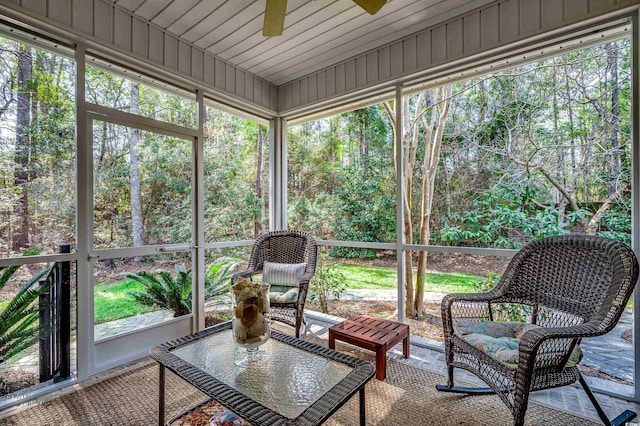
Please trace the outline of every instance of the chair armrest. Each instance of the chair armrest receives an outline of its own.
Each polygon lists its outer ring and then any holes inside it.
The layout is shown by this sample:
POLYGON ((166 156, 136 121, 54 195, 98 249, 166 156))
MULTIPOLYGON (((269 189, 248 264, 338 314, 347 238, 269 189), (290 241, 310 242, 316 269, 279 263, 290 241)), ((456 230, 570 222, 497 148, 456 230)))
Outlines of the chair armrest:
POLYGON ((586 323, 565 327, 541 327, 530 330, 523 334, 520 340, 519 349, 520 362, 524 364, 530 363, 530 368, 545 368, 554 367, 562 369, 575 345, 579 339, 598 336, 606 333, 605 329, 599 326, 603 322, 599 319, 594 319, 586 323))
POLYGON ((232 275, 231 280, 232 284, 236 279, 241 278, 249 278, 254 275, 259 274, 263 271, 259 270, 254 270, 246 269, 248 270, 241 271, 236 273, 232 275))
POLYGON ((441 306, 441 311, 442 319, 445 330, 445 337, 453 335, 453 319, 461 319, 473 321, 485 321, 489 320, 489 314, 488 307, 489 303, 500 299, 502 294, 492 290, 484 293, 454 294, 448 294, 442 299, 441 306))

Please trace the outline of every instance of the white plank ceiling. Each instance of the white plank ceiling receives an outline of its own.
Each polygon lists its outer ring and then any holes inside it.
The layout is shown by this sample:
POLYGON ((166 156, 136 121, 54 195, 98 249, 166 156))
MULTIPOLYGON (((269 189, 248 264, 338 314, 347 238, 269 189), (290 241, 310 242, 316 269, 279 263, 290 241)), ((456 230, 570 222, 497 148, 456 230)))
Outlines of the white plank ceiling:
POLYGON ((269 38, 262 35, 262 27, 266 0, 113 0, 116 4, 240 68, 250 72, 272 83, 279 85, 402 37, 436 23, 489 3, 494 0, 390 0, 376 15, 371 16, 350 0, 288 0, 283 36, 269 38))

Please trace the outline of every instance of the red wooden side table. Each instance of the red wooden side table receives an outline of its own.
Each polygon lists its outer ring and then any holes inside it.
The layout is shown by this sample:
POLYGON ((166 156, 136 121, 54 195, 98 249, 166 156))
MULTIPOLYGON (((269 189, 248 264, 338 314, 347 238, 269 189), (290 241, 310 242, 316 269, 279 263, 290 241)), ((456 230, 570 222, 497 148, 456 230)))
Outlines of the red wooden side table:
POLYGON ((383 381, 386 377, 386 355, 387 351, 401 341, 403 342, 403 357, 408 358, 410 354, 409 325, 365 315, 357 315, 329 328, 329 347, 335 350, 335 339, 369 350, 375 351, 376 367, 376 378, 383 381))

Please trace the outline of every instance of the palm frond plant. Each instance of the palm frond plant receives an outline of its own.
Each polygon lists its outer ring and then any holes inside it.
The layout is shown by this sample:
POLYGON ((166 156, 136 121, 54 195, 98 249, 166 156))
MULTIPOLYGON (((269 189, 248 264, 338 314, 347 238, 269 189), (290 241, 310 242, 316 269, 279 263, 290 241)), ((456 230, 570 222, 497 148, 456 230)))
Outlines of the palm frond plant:
MULTIPOLYGON (((39 282, 50 272, 51 266, 42 270, 25 283, 4 309, 0 310, 0 362, 14 357, 27 348, 35 344, 39 336, 39 316, 40 308, 37 301, 40 295, 48 290, 48 286, 40 286, 39 282)), ((0 267, 0 291, 10 282, 12 277, 20 267, 20 264, 8 267, 0 267)), ((24 252, 25 256, 38 254, 40 250, 36 249, 31 249, 24 252)))
POLYGON ((192 312, 191 292, 192 290, 192 277, 191 270, 187 271, 184 264, 180 264, 175 267, 176 275, 172 276, 169 272, 162 270, 158 270, 154 272, 141 272, 137 274, 127 274, 128 278, 141 284, 144 286, 144 292, 129 292, 127 293, 139 303, 148 306, 172 310, 175 317, 186 315, 192 312))
POLYGON ((210 265, 205 277, 205 291, 206 297, 209 303, 218 304, 223 303, 224 298, 229 295, 231 283, 231 278, 243 261, 237 258, 229 257, 221 257, 217 259, 210 265))

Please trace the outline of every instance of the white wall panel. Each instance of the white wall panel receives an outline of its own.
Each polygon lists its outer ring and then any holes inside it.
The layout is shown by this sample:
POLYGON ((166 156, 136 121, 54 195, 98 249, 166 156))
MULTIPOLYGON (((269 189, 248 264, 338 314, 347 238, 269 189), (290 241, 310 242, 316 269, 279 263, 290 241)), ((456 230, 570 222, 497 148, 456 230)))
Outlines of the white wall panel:
POLYGON ((93 30, 92 26, 93 18, 93 1, 79 0, 74 0, 71 7, 72 11, 72 27, 82 33, 89 35, 93 35, 93 30))
POLYGON ((339 94, 344 93, 346 88, 345 79, 345 64, 338 64, 335 69, 335 94, 339 94))
POLYGON ((149 26, 149 39, 148 58, 153 62, 159 64, 163 64, 164 56, 164 34, 161 30, 154 26, 149 26))
POLYGON ((378 80, 385 80, 389 78, 391 74, 390 63, 390 49, 388 46, 378 50, 378 80))
POLYGON ((22 0, 22 6, 27 9, 42 15, 46 14, 47 5, 47 1, 45 0, 22 0))
POLYGON ((481 45, 480 49, 487 50, 497 46, 500 42, 499 19, 499 5, 494 5, 480 11, 481 23, 481 45))
MULTIPOLYGON (((61 23, 64 25, 69 26, 71 23, 71 0, 48 0, 48 16, 52 19, 61 23)), ((17 0, 15 1, 17 4, 17 0)))
MULTIPOLYGON (((216 70, 216 58, 202 49, 146 20, 133 14, 112 0, 3 0, 4 4, 18 12, 18 19, 22 14, 29 24, 37 28, 39 24, 30 17, 39 15, 50 24, 61 29, 63 34, 71 40, 88 40, 104 47, 107 52, 114 50, 125 55, 144 60, 154 67, 159 67, 174 72, 195 82, 194 87, 200 84, 237 98, 250 104, 255 101, 255 105, 276 112, 278 104, 278 92, 275 86, 243 70, 238 70, 235 74, 235 67, 231 66, 227 77, 227 63, 219 58, 216 70)), ((138 4, 150 9, 142 15, 154 9, 160 12, 168 0, 156 0, 138 4)))
POLYGON ((403 42, 403 72, 415 72, 417 69, 417 55, 416 42, 417 36, 406 38, 403 42))
POLYGON ((317 75, 315 74, 310 74, 308 80, 308 92, 309 102, 314 102, 318 99, 317 92, 317 75))
MULTIPOLYGON (((522 46, 528 38, 535 36, 630 6, 640 4, 640 0, 496 0, 495 2, 389 43, 353 58, 342 61, 317 72, 317 100, 326 100, 375 85, 384 84, 450 62, 496 49, 508 52, 511 44, 519 42, 522 46)), ((292 102, 282 101, 279 113, 285 113, 296 108, 310 106, 315 100, 310 97, 299 104, 296 99, 300 94, 300 84, 307 86, 308 75, 278 87, 279 94, 292 97, 292 102)))
POLYGON ((548 27, 555 26, 561 23, 564 18, 564 2, 560 2, 552 0, 542 0, 541 7, 541 23, 543 27, 548 27))
POLYGON ((127 50, 131 50, 132 46, 131 45, 132 39, 131 41, 132 20, 131 16, 119 9, 114 9, 114 44, 119 47, 127 50))
POLYGON ((378 81, 379 76, 378 69, 378 51, 367 53, 366 58, 366 79, 367 83, 370 83, 378 81))
MULTIPOLYGON (((254 85, 254 91, 253 95, 254 101, 257 104, 261 104, 262 96, 262 81, 256 78, 255 77, 253 87, 254 85)), ((299 106, 299 101, 298 104, 299 106)))
POLYGON ((270 91, 270 87, 271 87, 268 83, 263 80, 259 80, 261 84, 262 88, 261 87, 262 100, 261 105, 265 107, 269 107, 270 102, 269 101, 269 97, 271 93, 270 91))
POLYGON ((187 75, 191 75, 191 46, 183 41, 179 40, 178 45, 178 71, 182 74, 187 75))
POLYGON ((520 27, 519 31, 521 35, 527 35, 536 33, 539 30, 541 21, 541 2, 537 1, 523 0, 519 0, 519 19, 520 27))
POLYGON ((93 21, 94 25, 93 34, 98 40, 108 43, 112 43, 113 15, 113 6, 100 0, 96 0, 93 2, 94 6, 93 21))
POLYGON ((225 62, 218 58, 215 58, 215 80, 214 84, 216 88, 224 90, 226 85, 226 62, 225 62))
POLYGON ((245 72, 237 68, 235 70, 235 94, 239 97, 244 98, 245 96, 245 72))
POLYGON ((446 25, 442 25, 435 28, 431 31, 431 38, 432 60, 433 64, 440 64, 446 61, 447 57, 447 34, 446 25))
POLYGON ((308 93, 308 78, 304 78, 300 80, 300 103, 304 105, 308 103, 309 102, 308 93))
POLYGON ((464 47, 463 46, 464 33, 463 28, 463 20, 456 20, 451 22, 446 26, 447 30, 447 60, 456 59, 462 56, 464 47))
POLYGON ((477 52, 480 48, 480 12, 463 17, 463 49, 464 53, 477 52))
POLYGON ((137 18, 133 18, 132 23, 132 52, 136 55, 143 58, 148 58, 149 46, 149 24, 137 18))
POLYGON ((253 90, 253 79, 254 81, 253 75, 249 73, 245 73, 245 92, 244 99, 245 99, 252 102, 254 101, 253 90))
POLYGON ((316 74, 317 76, 317 98, 319 99, 323 99, 327 96, 326 87, 327 83, 326 82, 326 71, 321 71, 316 74))
POLYGON ((193 78, 200 81, 204 80, 204 52, 198 49, 192 49, 191 64, 191 74, 193 78))
POLYGON ((335 68, 330 68, 325 71, 326 76, 325 80, 326 86, 326 96, 329 97, 334 96, 336 93, 336 75, 337 67, 335 68))
POLYGON ((357 58, 355 64, 356 69, 355 70, 356 79, 355 84, 359 87, 365 86, 367 82, 367 65, 366 54, 357 58))
POLYGON ((356 59, 351 59, 345 63, 345 90, 348 92, 353 90, 357 87, 356 84, 356 59))
POLYGON ((577 20, 582 16, 589 14, 589 0, 564 0, 564 19, 570 22, 577 20))
POLYGON ((172 35, 164 32, 164 65, 168 68, 173 71, 178 71, 178 39, 172 35))
MULTIPOLYGON (((499 26, 497 27, 483 29, 486 31, 499 31, 499 38, 500 42, 504 42, 508 40, 514 40, 517 36, 519 31, 520 25, 519 0, 506 0, 499 3, 498 7, 499 15, 499 26)), ((538 21, 530 20, 529 24, 537 24, 538 21)), ((530 6, 538 1, 530 1, 530 6)), ((531 33, 530 29, 527 30, 531 33)))
POLYGON ((403 72, 403 45, 402 40, 394 43, 389 47, 390 51, 390 76, 401 75, 403 72))
POLYGON ((215 86, 215 56, 205 53, 204 56, 204 80, 207 85, 211 86, 215 86))
POLYGON ((230 93, 235 93, 235 69, 232 65, 227 63, 228 64, 225 64, 226 69, 225 72, 225 86, 224 90, 230 93))

